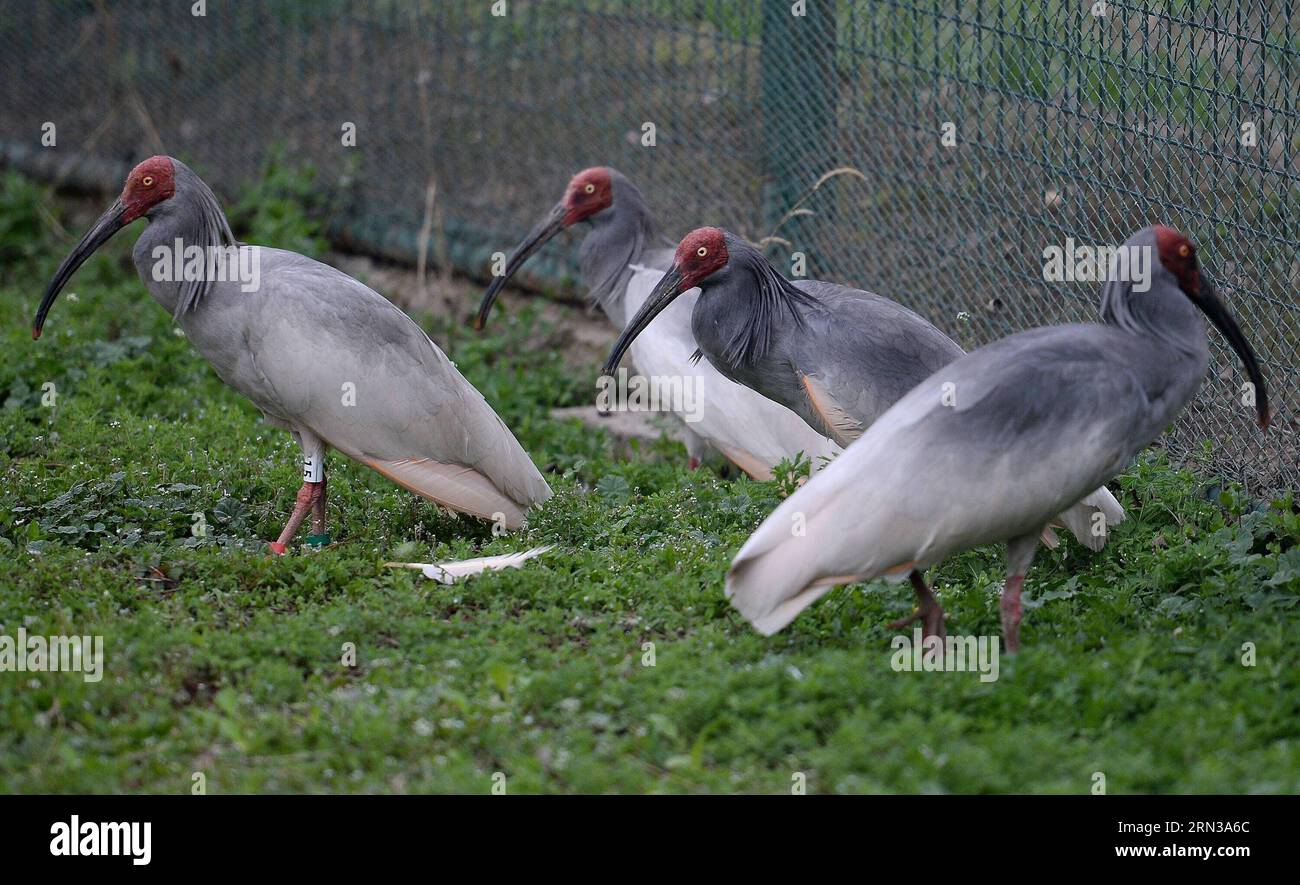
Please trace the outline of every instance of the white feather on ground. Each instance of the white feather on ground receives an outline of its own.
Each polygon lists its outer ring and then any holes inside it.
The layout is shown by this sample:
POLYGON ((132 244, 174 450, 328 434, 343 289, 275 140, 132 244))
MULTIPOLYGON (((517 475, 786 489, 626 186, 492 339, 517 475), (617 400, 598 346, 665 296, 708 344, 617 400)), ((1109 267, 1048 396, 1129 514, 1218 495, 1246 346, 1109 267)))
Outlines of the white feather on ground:
POLYGON ((486 571, 520 567, 523 563, 552 549, 553 545, 546 545, 522 552, 470 559, 461 561, 433 564, 388 562, 385 566, 417 569, 421 569, 426 578, 446 584, 453 584, 457 579, 477 574, 486 571))

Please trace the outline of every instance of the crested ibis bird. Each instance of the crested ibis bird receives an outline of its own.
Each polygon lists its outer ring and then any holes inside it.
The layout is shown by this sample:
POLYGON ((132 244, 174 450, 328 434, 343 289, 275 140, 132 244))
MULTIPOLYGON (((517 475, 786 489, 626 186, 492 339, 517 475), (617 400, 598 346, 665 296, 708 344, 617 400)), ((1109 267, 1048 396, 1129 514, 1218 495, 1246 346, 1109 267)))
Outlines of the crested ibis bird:
MULTIPOLYGON (((787 408, 691 359, 696 349, 690 326, 696 292, 688 292, 655 326, 632 345, 632 360, 638 373, 653 383, 692 384, 700 406, 689 414, 679 399, 670 403, 675 415, 682 420, 692 466, 698 463, 706 442, 755 479, 772 479, 771 467, 802 452, 817 466, 840 449, 822 435, 811 430, 787 408)), ((499 292, 531 255, 563 229, 584 221, 591 226, 580 247, 581 272, 591 298, 619 329, 637 312, 674 260, 671 248, 665 247, 644 195, 625 176, 610 167, 594 167, 576 174, 561 199, 510 254, 502 275, 495 277, 483 296, 475 326, 482 329, 499 292)))
POLYGON ((287 524, 271 549, 283 554, 309 511, 313 513, 313 544, 327 541, 325 455, 333 447, 411 491, 451 509, 512 527, 521 525, 529 508, 552 495, 534 464, 495 412, 415 322, 373 289, 331 267, 294 252, 238 243, 212 190, 180 160, 156 155, 133 168, 120 195, 61 263, 40 304, 33 326, 33 338, 39 338, 52 303, 81 264, 121 228, 144 216, 150 222, 134 248, 133 259, 142 281, 225 383, 252 401, 271 424, 289 431, 303 451, 303 481, 287 524))
MULTIPOLYGON (((934 325, 905 307, 874 293, 816 280, 787 281, 752 244, 719 228, 707 227, 690 232, 678 246, 673 263, 614 346, 602 372, 611 373, 630 344, 687 289, 698 286, 700 293, 693 309, 692 329, 703 356, 726 376, 763 393, 799 414, 810 426, 846 447, 919 382, 964 355, 962 349, 934 325)), ((1060 514, 1059 521, 1090 549, 1098 550, 1105 542, 1105 529, 1123 520, 1124 510, 1105 487, 1096 489, 1060 514)), ((943 633, 943 610, 928 589, 917 582, 918 608, 908 620, 921 619, 927 635, 943 633)), ((1057 539, 1049 526, 1042 531, 1045 542, 1054 547, 1057 539)))
POLYGON ((908 575, 925 598, 922 570, 954 553, 993 542, 1007 542, 1007 576, 1000 605, 1005 648, 1018 650, 1022 587, 1042 528, 1062 509, 1111 478, 1178 416, 1200 385, 1210 358, 1203 312, 1240 357, 1250 382, 1259 427, 1266 430, 1270 416, 1266 387, 1255 354, 1198 262, 1195 246, 1179 232, 1162 226, 1146 228, 1131 236, 1124 246, 1147 250, 1152 268, 1149 291, 1136 291, 1132 283, 1113 278, 1102 288, 1101 323, 1048 326, 1015 334, 974 351, 934 372, 884 413, 842 455, 783 502, 751 536, 734 559, 726 579, 726 596, 759 631, 771 635, 836 584, 908 575), (803 524, 802 534, 790 531, 795 518, 803 524))

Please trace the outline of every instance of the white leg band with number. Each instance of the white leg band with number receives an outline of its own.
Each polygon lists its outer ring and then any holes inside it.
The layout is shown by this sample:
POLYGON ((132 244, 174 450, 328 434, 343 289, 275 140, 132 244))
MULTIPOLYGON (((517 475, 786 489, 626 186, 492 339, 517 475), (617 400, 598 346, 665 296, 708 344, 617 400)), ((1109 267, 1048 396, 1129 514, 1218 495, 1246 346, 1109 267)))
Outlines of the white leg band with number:
POLYGON ((315 483, 322 482, 324 478, 324 458, 319 456, 306 456, 303 462, 303 478, 305 482, 310 482, 315 483))

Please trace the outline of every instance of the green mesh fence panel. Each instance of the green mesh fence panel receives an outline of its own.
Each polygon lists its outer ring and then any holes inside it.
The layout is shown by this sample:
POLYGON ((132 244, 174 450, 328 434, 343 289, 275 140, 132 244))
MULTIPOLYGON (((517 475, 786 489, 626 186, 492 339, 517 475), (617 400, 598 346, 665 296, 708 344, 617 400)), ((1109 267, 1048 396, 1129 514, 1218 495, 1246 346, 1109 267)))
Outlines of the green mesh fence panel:
MULTIPOLYGON (((779 267, 803 252, 810 275, 867 287, 912 306, 970 348, 1026 327, 1095 317, 1097 284, 1044 282, 1043 250, 1050 245, 1118 243, 1137 227, 1159 220, 1192 234, 1259 352, 1278 408, 1274 430, 1260 435, 1240 401, 1242 373, 1220 338, 1212 332, 1214 361, 1201 394, 1164 442, 1178 457, 1205 464, 1257 490, 1300 486, 1300 258, 1298 244, 1300 15, 1289 1, 1064 2, 1025 0, 854 2, 827 0, 508 0, 505 16, 494 16, 492 0, 255 2, 210 0, 200 18, 186 0, 112 2, 0 0, 0 156, 38 174, 116 188, 132 163, 162 150, 184 158, 228 198, 280 147, 291 161, 311 163, 330 198, 332 234, 354 248, 412 260, 424 242, 431 258, 485 278, 491 252, 508 249, 581 167, 613 164, 642 186, 671 235, 714 223, 764 243, 779 267), (41 125, 56 123, 58 147, 40 147, 41 125), (341 145, 346 122, 357 126, 356 147, 341 145), (655 146, 642 144, 645 123, 655 124, 655 146), (813 186, 829 171, 855 169, 813 186)), ((531 264, 528 282, 574 293, 573 238, 559 238, 531 264)))

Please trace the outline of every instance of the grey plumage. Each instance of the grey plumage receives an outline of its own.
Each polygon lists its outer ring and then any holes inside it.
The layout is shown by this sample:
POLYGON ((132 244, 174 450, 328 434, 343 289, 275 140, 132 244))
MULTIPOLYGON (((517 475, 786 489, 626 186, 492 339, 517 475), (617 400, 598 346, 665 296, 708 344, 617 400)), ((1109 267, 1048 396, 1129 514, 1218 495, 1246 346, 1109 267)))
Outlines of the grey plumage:
MULTIPOLYGON (((660 312, 675 309, 673 290, 697 284, 700 292, 692 315, 692 331, 705 357, 722 374, 765 395, 794 411, 813 429, 846 446, 919 382, 963 355, 962 349, 938 328, 904 306, 873 293, 823 281, 784 279, 754 246, 738 237, 714 227, 689 233, 680 244, 665 282, 632 320, 606 364, 606 372, 637 330, 649 328, 660 312)), ((1105 540, 1091 531, 1091 515, 1100 509, 1112 524, 1123 519, 1123 510, 1106 489, 1095 489, 1086 502, 1072 502, 1072 513, 1062 514, 1059 522, 1070 527, 1081 542, 1096 550, 1105 540)), ((1046 536, 1054 544, 1055 538, 1048 529, 1046 536)))
POLYGON ((662 271, 672 264, 672 250, 659 231, 652 212, 641 191, 617 170, 607 167, 614 199, 610 207, 587 218, 591 228, 579 246, 579 264, 582 277, 592 303, 599 306, 613 324, 621 329, 631 315, 626 306, 627 285, 633 274, 631 266, 637 264, 662 271))
MULTIPOLYGON (((771 479, 773 465, 802 453, 818 466, 839 448, 807 426, 788 409, 753 390, 728 379, 710 365, 698 366, 691 358, 697 347, 691 332, 692 309, 698 292, 690 291, 663 314, 654 329, 639 337, 630 349, 637 374, 660 391, 688 384, 699 394, 695 409, 689 411, 676 402, 670 407, 681 423, 689 456, 697 462, 711 445, 755 479, 771 479)), ((565 227, 584 221, 591 226, 579 249, 582 274, 591 298, 617 327, 624 329, 673 262, 673 250, 659 247, 662 240, 648 204, 638 188, 616 170, 600 167, 581 171, 571 179, 564 197, 512 252, 503 275, 496 278, 485 293, 478 313, 481 327, 506 280, 542 244, 565 227)))
MULTIPOLYGON (((1072 324, 1020 332, 942 366, 889 409, 837 460, 788 499, 754 533, 735 558, 727 578, 727 597, 761 631, 771 634, 836 584, 882 576, 898 577, 984 543, 1012 540, 1003 624, 1011 651, 1018 640, 1020 579, 1028 568, 1037 534, 1058 512, 1118 473, 1140 449, 1151 442, 1189 402, 1205 373, 1209 354, 1200 306, 1238 349, 1260 397, 1258 405, 1261 425, 1267 423, 1267 394, 1253 354, 1190 257, 1190 283, 1157 262, 1151 292, 1137 293, 1120 280, 1106 285, 1101 324, 1072 324), (794 514, 803 514, 807 531, 801 537, 788 528, 794 514)), ((1187 241, 1168 229, 1143 229, 1125 245, 1155 249, 1164 256, 1187 241)))
POLYGON ((204 260, 210 265, 201 277, 181 281, 173 314, 175 319, 194 309, 211 288, 217 275, 216 268, 211 266, 216 248, 234 246, 236 241, 225 214, 212 191, 188 166, 173 158, 177 191, 186 203, 185 210, 173 219, 172 226, 186 245, 196 245, 204 248, 204 260))
POLYGON ((729 265, 702 281, 691 327, 704 355, 721 373, 786 405, 816 429, 845 446, 922 378, 963 354, 962 349, 935 326, 902 305, 866 291, 815 280, 786 281, 752 245, 726 233, 729 265), (818 403, 803 379, 809 379, 830 397, 818 403), (856 427, 847 427, 829 414, 838 410, 854 420, 856 427))
MULTIPOLYGON (((133 258, 142 280, 224 382, 252 401, 273 424, 291 431, 309 460, 322 461, 329 446, 373 468, 415 492, 451 508, 513 527, 521 524, 527 509, 551 496, 548 485, 505 425, 418 325, 379 294, 336 269, 296 253, 238 243, 239 266, 256 269, 255 280, 218 278, 210 264, 199 279, 172 279, 154 272, 160 257, 176 247, 230 246, 235 240, 211 190, 180 161, 156 156, 134 169, 122 196, 59 270, 41 306, 33 332, 37 335, 55 295, 85 257, 122 225, 144 214, 151 220, 135 246, 133 258), (175 188, 173 193, 158 192, 160 184, 175 188)), ((323 525, 324 483, 318 476, 320 515, 323 525)))

